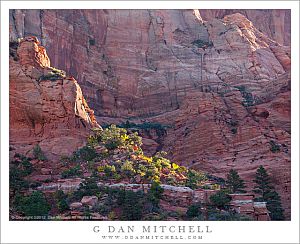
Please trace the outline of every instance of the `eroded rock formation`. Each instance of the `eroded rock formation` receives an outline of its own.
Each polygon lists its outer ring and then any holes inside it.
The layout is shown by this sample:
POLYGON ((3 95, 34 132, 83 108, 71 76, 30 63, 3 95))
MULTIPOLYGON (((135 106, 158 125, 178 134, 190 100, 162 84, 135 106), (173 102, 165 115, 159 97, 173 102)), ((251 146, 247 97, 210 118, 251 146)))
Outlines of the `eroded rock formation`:
POLYGON ((26 37, 19 42, 12 42, 10 45, 10 84, 9 88, 10 96, 10 146, 20 152, 26 154, 38 143, 49 158, 55 158, 64 155, 68 155, 83 144, 90 128, 99 126, 96 121, 92 111, 88 106, 82 94, 81 88, 73 77, 67 76, 61 71, 55 69, 50 66, 50 60, 47 55, 45 48, 40 46, 36 37, 26 37))
MULTIPOLYGON (((239 51, 232 55, 237 59, 249 59, 247 68, 251 67, 251 59, 245 56, 251 54, 244 50, 250 45, 240 49, 226 48, 226 38, 237 38, 244 27, 224 25, 220 19, 229 14, 239 12, 248 17, 260 31, 281 44, 290 45, 290 12, 286 10, 268 10, 264 11, 250 10, 163 10, 62 10, 11 10, 10 35, 11 40, 28 35, 36 35, 47 49, 54 66, 62 68, 75 77, 81 86, 89 104, 95 109, 96 115, 115 116, 141 116, 157 114, 177 109, 188 91, 198 85, 200 81, 215 76, 218 66, 215 62, 228 64, 224 67, 231 75, 240 74, 244 72, 227 57, 227 52, 239 51), (205 50, 196 48, 207 42, 211 45, 205 50), (222 44, 225 48, 222 53, 222 44), (210 65, 214 66, 207 70, 210 65)), ((252 53, 267 59, 269 54, 263 48, 252 53)), ((242 33, 251 43, 251 37, 245 33, 246 29, 242 33)), ((244 42, 232 39, 231 44, 244 42)), ((274 63, 279 73, 281 68, 274 63)))
MULTIPOLYGON (((158 148, 168 151, 173 159, 187 165, 204 170, 224 177, 231 168, 237 169, 251 189, 255 170, 260 165, 264 165, 269 171, 278 191, 281 194, 286 216, 290 216, 290 64, 290 12, 285 10, 111 10, 11 10, 10 35, 11 40, 30 34, 38 36, 46 47, 55 66, 65 69, 77 79, 89 104, 94 108, 100 123, 107 121, 122 121, 134 118, 136 122, 150 121, 170 125, 163 137, 159 140, 154 136, 147 139, 155 139, 158 148)), ((152 152, 156 144, 148 140, 152 152)))

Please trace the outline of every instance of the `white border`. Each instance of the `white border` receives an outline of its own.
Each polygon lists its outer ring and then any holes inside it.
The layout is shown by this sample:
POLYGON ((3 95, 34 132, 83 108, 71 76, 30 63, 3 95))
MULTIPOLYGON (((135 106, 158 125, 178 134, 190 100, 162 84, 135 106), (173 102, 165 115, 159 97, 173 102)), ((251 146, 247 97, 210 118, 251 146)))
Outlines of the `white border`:
MULTIPOLYGON (((28 1, 1 2, 1 8, 1 77, 1 181, 1 241, 5 243, 61 243, 65 242, 72 243, 95 243, 108 242, 100 239, 98 234, 92 233, 93 225, 99 225, 103 231, 110 225, 135 225, 140 226, 144 224, 149 225, 209 225, 213 232, 209 234, 203 234, 203 239, 194 241, 194 243, 240 243, 244 242, 251 243, 299 243, 299 136, 299 39, 299 2, 283 1, 278 2, 262 1, 241 2, 231 1, 206 2, 202 1, 167 2, 155 1, 150 2, 126 1, 110 2, 72 1, 56 2, 28 1), (291 120, 292 124, 292 193, 292 220, 283 222, 175 222, 122 222, 64 222, 60 221, 40 222, 8 222, 8 208, 9 204, 8 189, 8 177, 9 117, 9 64, 8 60, 9 54, 8 42, 9 24, 9 9, 29 9, 114 9, 118 8, 131 9, 224 9, 233 7, 237 9, 282 9, 292 9, 292 116, 291 120)), ((141 243, 141 240, 121 240, 122 243, 141 243)), ((172 240, 171 243, 182 243, 182 240, 172 240)), ((147 243, 154 243, 159 241, 153 240, 147 243)))

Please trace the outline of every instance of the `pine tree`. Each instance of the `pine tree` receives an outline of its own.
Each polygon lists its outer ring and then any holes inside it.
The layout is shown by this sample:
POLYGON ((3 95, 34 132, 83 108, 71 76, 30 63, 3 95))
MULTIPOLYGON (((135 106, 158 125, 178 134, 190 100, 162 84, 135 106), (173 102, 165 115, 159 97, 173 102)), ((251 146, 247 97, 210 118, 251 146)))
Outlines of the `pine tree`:
POLYGON ((283 213, 284 211, 281 204, 281 199, 279 195, 274 189, 274 188, 271 183, 270 177, 266 170, 263 166, 261 166, 257 169, 254 182, 256 183, 256 184, 253 191, 255 193, 260 197, 256 198, 257 201, 263 201, 267 203, 267 208, 270 212, 270 216, 272 220, 284 220, 284 216, 283 213))
POLYGON ((270 212, 270 216, 272 220, 284 220, 284 211, 281 204, 281 198, 278 193, 274 190, 267 194, 267 208, 270 212))
POLYGON ((231 169, 227 175, 226 185, 227 185, 230 190, 231 193, 244 193, 247 192, 243 189, 245 189, 244 180, 241 179, 237 171, 233 169, 231 169))

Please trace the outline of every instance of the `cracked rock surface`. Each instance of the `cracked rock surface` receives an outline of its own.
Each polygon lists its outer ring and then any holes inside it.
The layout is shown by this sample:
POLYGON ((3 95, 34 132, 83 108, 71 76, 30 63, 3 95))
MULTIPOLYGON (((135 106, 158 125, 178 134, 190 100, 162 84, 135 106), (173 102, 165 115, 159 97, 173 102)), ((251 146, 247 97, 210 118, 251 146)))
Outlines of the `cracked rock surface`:
MULTIPOLYGON (((80 121, 87 121, 84 111, 74 112, 74 102, 84 103, 78 83, 88 103, 94 110, 100 124, 110 122, 119 123, 131 120, 137 123, 152 122, 170 125, 162 136, 155 135, 155 131, 141 132, 147 140, 151 153, 155 153, 155 148, 167 151, 176 162, 213 173, 224 177, 231 168, 236 168, 251 189, 255 171, 261 164, 270 172, 272 180, 281 196, 286 216, 290 218, 291 132, 290 124, 291 100, 290 93, 291 85, 290 70, 291 62, 290 39, 290 12, 285 10, 85 10, 26 10, 11 10, 10 15, 10 40, 29 35, 36 35, 47 49, 53 65, 76 77, 79 83, 64 79, 56 82, 48 81, 38 85, 32 77, 38 77, 48 64, 46 59, 38 65, 31 65, 35 68, 26 68, 26 55, 23 60, 23 66, 11 56, 11 103, 13 114, 11 135, 21 138, 27 143, 34 143, 41 138, 55 138, 47 145, 51 151, 57 151, 59 139, 51 134, 58 128, 62 136, 78 135, 80 130, 86 130, 80 121), (72 91, 77 90, 70 101, 60 102, 72 91), (271 149, 272 140, 280 149, 274 153, 271 149), (37 109, 32 111, 23 104, 29 104, 37 109), (73 119, 77 112, 81 120, 73 119)), ((81 143, 76 139, 66 146, 74 148, 81 143)), ((44 56, 44 51, 40 48, 39 55, 44 56)))

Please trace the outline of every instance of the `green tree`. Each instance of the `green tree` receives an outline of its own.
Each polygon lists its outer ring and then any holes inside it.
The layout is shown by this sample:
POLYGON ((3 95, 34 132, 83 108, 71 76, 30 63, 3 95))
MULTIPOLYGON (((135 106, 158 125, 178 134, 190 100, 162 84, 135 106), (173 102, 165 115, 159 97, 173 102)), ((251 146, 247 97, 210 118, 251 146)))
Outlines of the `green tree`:
POLYGON ((198 184, 202 181, 206 180, 206 178, 205 174, 204 174, 200 172, 198 172, 192 169, 189 169, 187 173, 187 177, 186 186, 192 188, 190 189, 194 189, 197 188, 198 184))
POLYGON ((133 162, 126 160, 125 164, 124 162, 123 165, 121 167, 121 172, 122 172, 128 177, 132 177, 134 176, 136 172, 133 166, 133 162))
POLYGON ((43 193, 39 191, 35 191, 29 196, 20 196, 16 201, 17 210, 22 212, 27 216, 43 216, 47 215, 51 208, 47 201, 46 201, 45 197, 43 193))
POLYGON ((230 201, 231 201, 231 198, 226 191, 222 190, 220 190, 215 194, 211 196, 210 195, 210 200, 213 206, 217 207, 221 209, 225 209, 230 201))
POLYGON ((160 185, 159 183, 154 181, 151 185, 151 187, 148 192, 147 195, 148 200, 152 203, 153 207, 157 209, 159 208, 159 203, 162 196, 164 190, 160 185))
POLYGON ((227 177, 226 184, 229 189, 231 193, 245 193, 246 191, 244 190, 245 186, 244 184, 244 180, 241 179, 237 171, 233 169, 231 169, 227 175, 227 177))
POLYGON ((272 220, 284 220, 284 211, 281 204, 281 198, 279 194, 275 191, 271 191, 268 195, 267 193, 267 208, 270 212, 270 216, 272 220))
POLYGON ((128 134, 125 128, 119 128, 112 124, 111 126, 102 131, 97 130, 95 136, 90 136, 89 141, 93 142, 97 141, 102 143, 109 150, 113 150, 119 147, 124 147, 128 149, 132 148, 134 146, 140 147, 142 144, 142 138, 138 136, 138 133, 134 133, 128 134))
POLYGON ((193 204, 189 206, 187 211, 186 214, 189 219, 191 219, 199 216, 202 215, 201 209, 201 205, 198 203, 194 204, 193 204))
POLYGON ((256 184, 253 191, 255 193, 259 196, 256 200, 261 201, 266 201, 268 197, 268 195, 273 189, 273 185, 272 187, 270 177, 268 174, 265 168, 261 165, 257 170, 255 175, 255 179, 254 181, 256 184))
POLYGON ((29 175, 33 172, 33 166, 29 159, 29 158, 26 157, 22 155, 18 155, 14 157, 18 158, 17 159, 10 162, 9 178, 10 182, 9 181, 10 186, 10 190, 14 192, 15 193, 25 189, 29 188, 29 183, 30 183, 25 177, 29 175))
POLYGON ((256 183, 253 192, 257 194, 258 196, 255 200, 262 201, 263 201, 267 203, 267 208, 270 212, 270 216, 272 220, 284 220, 284 211, 281 204, 281 200, 280 196, 274 189, 273 185, 271 184, 271 180, 269 175, 266 170, 263 166, 261 166, 257 169, 254 182, 256 183))
POLYGON ((70 209, 69 208, 67 201, 67 194, 66 196, 62 190, 59 190, 55 192, 54 196, 57 202, 57 207, 60 213, 62 213, 70 209))
POLYGON ((47 159, 44 153, 40 147, 38 143, 33 149, 33 154, 34 158, 42 161, 47 161, 47 159))
POLYGON ((140 191, 136 192, 124 190, 119 190, 118 194, 117 195, 117 202, 122 211, 122 217, 121 215, 122 220, 139 220, 142 218, 143 210, 143 202, 142 202, 144 194, 140 191))
POLYGON ((78 176, 82 176, 83 174, 83 173, 79 164, 69 169, 62 171, 63 172, 61 174, 62 178, 66 178, 78 176))

